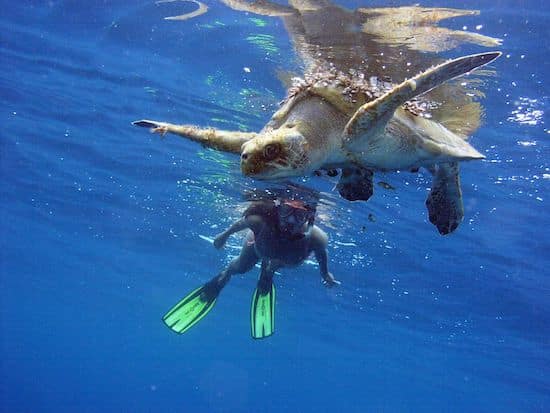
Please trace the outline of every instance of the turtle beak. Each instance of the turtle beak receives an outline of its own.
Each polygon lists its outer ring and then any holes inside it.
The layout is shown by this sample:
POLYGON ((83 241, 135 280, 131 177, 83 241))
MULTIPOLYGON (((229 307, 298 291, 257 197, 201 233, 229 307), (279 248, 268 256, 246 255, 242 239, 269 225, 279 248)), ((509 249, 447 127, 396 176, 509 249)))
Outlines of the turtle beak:
POLYGON ((253 176, 259 173, 260 171, 259 163, 254 160, 255 156, 244 149, 241 154, 241 159, 240 164, 242 173, 246 176, 253 176))
POLYGON ((277 175, 277 170, 271 170, 268 165, 266 165, 263 159, 258 159, 258 156, 253 154, 249 154, 244 151, 241 155, 241 170, 243 174, 248 177, 252 177, 256 179, 263 180, 276 180, 280 179, 277 175))
POLYGON ((254 140, 244 143, 241 148, 241 155, 240 164, 242 173, 246 176, 252 176, 256 178, 261 178, 261 175, 266 173, 267 164, 262 154, 263 154, 262 147, 254 140))

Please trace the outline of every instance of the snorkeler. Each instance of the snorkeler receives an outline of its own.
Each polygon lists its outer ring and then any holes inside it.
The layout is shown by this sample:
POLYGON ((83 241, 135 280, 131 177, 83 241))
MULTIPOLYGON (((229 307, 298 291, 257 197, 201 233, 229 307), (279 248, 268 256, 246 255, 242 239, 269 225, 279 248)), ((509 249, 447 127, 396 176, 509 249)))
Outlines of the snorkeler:
POLYGON ((327 244, 328 238, 325 232, 314 224, 315 207, 299 199, 278 199, 254 201, 246 210, 241 218, 214 239, 214 246, 219 249, 223 247, 230 236, 237 232, 248 229, 240 255, 215 277, 205 284, 192 292, 172 308, 163 318, 167 326, 177 333, 183 333, 203 318, 213 307, 219 294, 234 274, 242 274, 248 272, 261 260, 261 273, 253 296, 251 312, 251 332, 253 338, 262 338, 270 336, 274 331, 274 318, 275 290, 272 279, 275 272, 280 268, 298 266, 313 253, 317 259, 323 283, 328 287, 340 284, 328 270, 327 244))

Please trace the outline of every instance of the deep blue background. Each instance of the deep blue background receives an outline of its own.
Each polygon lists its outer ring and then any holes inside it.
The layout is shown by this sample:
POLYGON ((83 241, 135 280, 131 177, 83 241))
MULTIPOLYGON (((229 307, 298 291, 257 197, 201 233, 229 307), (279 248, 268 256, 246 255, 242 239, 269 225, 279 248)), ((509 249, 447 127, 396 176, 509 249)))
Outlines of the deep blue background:
MULTIPOLYGON (((503 56, 494 65, 499 75, 488 83, 485 122, 471 140, 488 160, 462 165, 462 177, 466 217, 456 233, 442 238, 427 220, 424 204, 430 177, 407 174, 377 175, 398 189, 390 192, 379 187, 369 203, 347 203, 332 192, 333 182, 311 178, 304 183, 323 192, 319 223, 330 235, 331 270, 343 285, 330 291, 320 284, 316 266, 306 265, 277 276, 277 334, 265 341, 253 341, 249 332, 249 307, 257 271, 231 281, 210 315, 183 336, 174 335, 160 322, 161 315, 184 295, 217 273, 237 251, 240 240, 234 236, 225 250, 217 251, 206 241, 235 219, 243 207, 242 190, 256 184, 240 175, 236 157, 220 154, 171 136, 162 141, 130 125, 131 120, 145 118, 253 130, 260 129, 285 93, 276 72, 298 70, 298 62, 280 20, 238 13, 209 0, 210 12, 187 22, 167 22, 161 18, 194 9, 190 3, 75 1, 3 2, 0 18, 0 146, 0 307, 0 410, 7 412, 280 412, 284 411, 491 412, 550 412, 550 331, 549 226, 550 150, 548 125, 549 19, 546 1, 429 2, 424 5, 481 8, 483 14, 444 23, 449 27, 484 25, 480 32, 504 39, 503 56)), ((483 50, 469 45, 449 52, 451 57, 483 50)), ((354 8, 365 3, 346 1, 341 4, 354 8)))

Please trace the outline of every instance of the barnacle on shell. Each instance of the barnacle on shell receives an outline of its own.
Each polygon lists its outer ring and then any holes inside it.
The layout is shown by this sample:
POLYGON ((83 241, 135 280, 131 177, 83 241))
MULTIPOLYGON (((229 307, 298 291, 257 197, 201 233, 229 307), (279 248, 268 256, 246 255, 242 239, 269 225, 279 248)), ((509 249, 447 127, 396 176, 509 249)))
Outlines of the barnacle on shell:
MULTIPOLYGON (((363 70, 350 69, 347 73, 341 71, 337 71, 333 66, 326 66, 322 67, 317 67, 305 74, 303 78, 297 77, 292 78, 292 86, 289 88, 287 97, 283 100, 282 104, 286 103, 289 99, 299 94, 313 89, 326 88, 339 89, 343 100, 354 105, 360 105, 377 98, 388 92, 393 87, 392 83, 385 80, 380 79, 375 76, 366 77, 363 70)), ((431 117, 430 111, 439 107, 439 103, 428 100, 418 97, 406 102, 403 106, 403 108, 414 115, 426 117, 431 117)))

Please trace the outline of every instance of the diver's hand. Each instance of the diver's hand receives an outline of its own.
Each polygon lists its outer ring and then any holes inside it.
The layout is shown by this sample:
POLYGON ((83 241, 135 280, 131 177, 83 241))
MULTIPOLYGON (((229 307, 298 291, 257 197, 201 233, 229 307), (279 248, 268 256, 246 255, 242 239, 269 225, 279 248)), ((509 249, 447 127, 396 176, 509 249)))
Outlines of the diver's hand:
POLYGON ((334 287, 336 285, 341 285, 341 282, 335 279, 333 275, 330 273, 327 274, 327 275, 323 277, 322 283, 327 287, 330 288, 334 287))
POLYGON ((227 236, 225 233, 221 233, 214 238, 213 244, 216 249, 220 249, 223 248, 227 240, 227 236))

